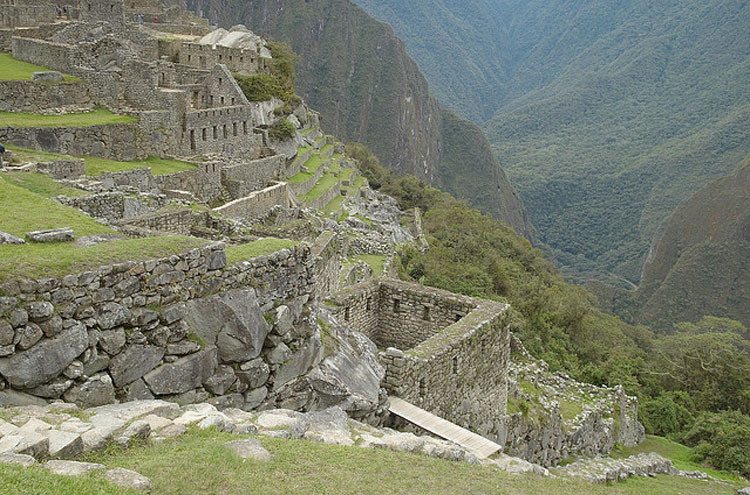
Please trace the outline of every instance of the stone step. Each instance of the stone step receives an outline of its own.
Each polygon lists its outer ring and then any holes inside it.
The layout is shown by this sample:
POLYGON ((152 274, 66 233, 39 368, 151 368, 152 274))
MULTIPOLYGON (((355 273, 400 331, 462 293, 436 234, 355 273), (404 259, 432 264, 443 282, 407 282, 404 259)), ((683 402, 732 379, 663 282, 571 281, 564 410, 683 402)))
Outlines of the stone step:
POLYGON ((577 478, 596 483, 605 483, 609 481, 623 481, 631 476, 652 476, 658 474, 671 474, 676 475, 680 472, 674 467, 671 461, 655 453, 643 453, 623 459, 615 459, 607 457, 599 457, 582 459, 557 469, 555 473, 562 477, 577 478))

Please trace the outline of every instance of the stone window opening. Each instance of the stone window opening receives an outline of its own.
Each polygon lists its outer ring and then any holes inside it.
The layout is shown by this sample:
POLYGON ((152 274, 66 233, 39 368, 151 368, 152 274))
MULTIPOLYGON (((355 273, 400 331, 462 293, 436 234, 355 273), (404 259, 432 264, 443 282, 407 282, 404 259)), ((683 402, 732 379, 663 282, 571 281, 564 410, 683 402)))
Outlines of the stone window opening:
POLYGON ((429 306, 424 306, 423 309, 422 315, 422 319, 426 321, 430 321, 430 310, 429 306))
POLYGON ((347 306, 345 310, 345 320, 348 321, 350 320, 350 307, 347 306))
POLYGON ((192 128, 190 131, 190 140, 191 150, 195 150, 196 149, 195 136, 195 132, 192 128))
POLYGON ((207 130, 208 129, 204 128, 202 130, 202 140, 205 141, 206 141, 207 137, 207 130))
POLYGON ((210 95, 209 98, 209 102, 210 106, 213 106, 213 95, 210 95))
POLYGON ((187 56, 187 61, 190 62, 191 60, 191 56, 189 53, 187 56))
POLYGON ((366 311, 370 311, 371 309, 371 307, 372 297, 368 297, 366 301, 366 311))
POLYGON ((232 97, 231 102, 232 105, 236 104, 235 103, 235 99, 236 98, 232 97))
POLYGON ((455 322, 457 322, 461 320, 462 319, 462 315, 460 314, 456 314, 455 317, 455 322))
POLYGON ((222 95, 220 98, 221 105, 223 106, 224 104, 224 98, 222 95))
POLYGON ((458 356, 454 356, 452 360, 452 364, 453 374, 458 374, 458 356))
POLYGON ((247 121, 243 121, 243 134, 246 135, 247 135, 247 121))
POLYGON ((421 376, 419 380, 419 393, 420 397, 424 397, 426 394, 427 387, 426 386, 426 381, 424 376, 421 376))
POLYGON ((237 137, 237 123, 235 122, 234 121, 232 125, 233 129, 233 136, 237 137))
POLYGON ((218 139, 218 137, 217 126, 213 126, 213 138, 214 140, 218 139))
POLYGON ((393 302, 393 312, 395 313, 399 313, 400 311, 400 300, 398 299, 394 299, 393 302))
POLYGON ((226 123, 225 125, 224 123, 223 128, 223 137, 225 140, 228 136, 226 123))
POLYGON ((221 87, 223 79, 222 78, 218 78, 219 84, 221 87))

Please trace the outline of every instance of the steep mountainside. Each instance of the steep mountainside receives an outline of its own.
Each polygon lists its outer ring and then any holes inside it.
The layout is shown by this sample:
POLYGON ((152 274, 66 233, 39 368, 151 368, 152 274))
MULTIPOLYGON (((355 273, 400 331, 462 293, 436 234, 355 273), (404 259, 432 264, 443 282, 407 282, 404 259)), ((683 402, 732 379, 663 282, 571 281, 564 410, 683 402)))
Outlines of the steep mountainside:
POLYGON ((621 277, 639 283, 642 263, 653 236, 676 206, 709 182, 730 172, 750 149, 750 85, 750 6, 743 0, 669 2, 582 0, 489 0, 401 2, 390 0, 358 0, 370 13, 391 24, 404 41, 446 106, 478 122, 494 114, 484 125, 489 138, 522 197, 540 237, 573 274, 604 279, 621 277), (491 90, 466 83, 473 79, 493 85, 491 90))
POLYGON ((746 326, 750 326, 750 158, 747 158, 733 174, 715 181, 701 190, 680 206, 670 218, 663 233, 654 244, 645 264, 642 283, 635 295, 642 306, 639 315, 640 322, 650 324, 656 329, 665 328, 678 321, 697 321, 704 313, 724 315, 740 321, 746 326))
POLYGON ((226 27, 242 22, 256 32, 289 43, 300 58, 297 68, 297 91, 321 114, 323 129, 346 140, 364 142, 387 164, 401 173, 411 173, 466 200, 479 209, 503 219, 523 235, 530 237, 531 232, 521 203, 495 158, 484 135, 471 123, 453 116, 446 116, 436 100, 429 92, 427 83, 414 62, 407 54, 402 43, 388 26, 376 21, 348 0, 284 0, 242 1, 188 0, 187 8, 200 11, 212 21, 226 27))

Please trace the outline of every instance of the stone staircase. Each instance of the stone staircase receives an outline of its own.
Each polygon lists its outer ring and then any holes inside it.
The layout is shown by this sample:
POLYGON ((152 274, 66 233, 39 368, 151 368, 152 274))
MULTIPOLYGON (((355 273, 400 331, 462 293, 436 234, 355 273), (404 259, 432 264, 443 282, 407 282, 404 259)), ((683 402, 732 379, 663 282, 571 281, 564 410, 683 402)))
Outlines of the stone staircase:
POLYGON ((657 474, 664 474, 679 475, 680 471, 675 468, 670 460, 654 453, 636 455, 623 459, 618 459, 599 457, 582 459, 555 470, 555 474, 562 477, 576 478, 595 483, 605 483, 611 481, 623 481, 631 476, 653 476, 657 474))

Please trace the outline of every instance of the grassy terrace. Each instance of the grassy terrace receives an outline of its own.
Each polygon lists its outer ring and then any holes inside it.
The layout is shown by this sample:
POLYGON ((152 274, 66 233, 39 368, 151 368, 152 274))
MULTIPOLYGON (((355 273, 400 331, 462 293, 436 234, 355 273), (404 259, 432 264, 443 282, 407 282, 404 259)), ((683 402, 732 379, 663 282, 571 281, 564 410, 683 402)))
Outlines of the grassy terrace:
MULTIPOLYGON (((127 260, 142 260, 179 253, 191 248, 206 245, 206 240, 177 236, 122 240, 106 243, 87 248, 80 248, 71 243, 50 243, 0 246, 0 279, 12 276, 38 277, 43 276, 56 276, 89 269, 113 262, 127 260)), ((72 227, 78 237, 94 234, 115 233, 111 228, 98 223, 78 210, 64 206, 44 197, 54 193, 47 182, 34 179, 19 183, 15 176, 7 177, 3 173, 0 177, 0 229, 22 238, 27 231, 66 227, 72 227), (31 188, 40 188, 40 194, 32 193, 31 188)))
POLYGON ((124 115, 117 115, 105 109, 97 109, 90 112, 53 115, 45 115, 23 112, 0 112, 0 127, 83 127, 112 124, 138 122, 137 117, 124 115))
POLYGON ((332 174, 326 172, 321 178, 315 185, 307 194, 303 195, 303 200, 307 202, 318 198, 331 188, 338 182, 338 178, 332 174))
MULTIPOLYGON (((150 157, 144 160, 139 160, 123 162, 94 157, 83 157, 86 162, 86 173, 90 176, 96 176, 106 172, 117 172, 150 167, 154 175, 164 175, 197 168, 195 164, 178 160, 166 158, 150 157)), ((14 163, 29 161, 35 161, 40 162, 74 158, 65 155, 47 152, 30 150, 9 145, 6 147, 13 151, 13 159, 14 163)))
POLYGON ((239 245, 234 245, 227 247, 226 252, 227 260, 228 264, 235 264, 245 260, 264 255, 270 254, 279 250, 292 247, 301 243, 289 239, 269 238, 265 238, 239 245))
MULTIPOLYGON (((0 80, 30 80, 33 73, 52 70, 51 69, 21 61, 14 58, 11 53, 0 53, 0 66, 2 69, 0 72, 0 80)), ((80 82, 80 80, 70 75, 64 75, 63 82, 80 82)))
POLYGON ((307 160, 304 164, 304 167, 307 168, 310 173, 316 172, 324 163, 323 158, 319 153, 313 153, 307 160))
POLYGON ((325 153, 333 149, 333 145, 331 144, 326 144, 326 145, 322 147, 320 151, 321 153, 325 153))
POLYGON ((689 471, 699 470, 717 478, 732 481, 738 481, 739 478, 725 472, 715 470, 692 461, 692 449, 683 445, 661 437, 648 435, 645 441, 633 448, 627 448, 618 446, 611 452, 611 457, 616 458, 623 458, 641 453, 655 452, 667 458, 671 459, 677 469, 689 471))
POLYGON ((327 214, 332 214, 338 211, 342 207, 343 203, 346 198, 343 196, 339 195, 331 201, 324 207, 322 211, 327 214))
POLYGON ((45 174, 36 172, 32 173, 26 172, 9 172, 2 175, 1 177, 7 180, 8 183, 21 187, 38 195, 47 198, 63 195, 71 197, 89 194, 85 191, 70 187, 57 183, 45 174))
MULTIPOLYGON (((241 436, 218 432, 213 428, 202 431, 193 428, 184 436, 158 444, 136 447, 123 451, 116 448, 89 456, 84 460, 102 463, 109 468, 120 467, 136 471, 152 479, 152 493, 162 495, 193 495, 298 494, 302 493, 336 495, 363 494, 425 495, 456 493, 471 495, 485 494, 522 495, 541 494, 574 495, 586 494, 599 495, 649 494, 656 495, 714 495, 734 493, 740 484, 722 485, 715 483, 662 475, 652 478, 634 478, 610 485, 596 485, 584 482, 545 478, 529 475, 511 475, 492 468, 452 462, 420 455, 393 452, 386 450, 336 446, 302 440, 288 440, 266 437, 258 438, 273 457, 267 462, 241 459, 224 446, 224 442, 237 439, 241 436)), ((135 491, 119 488, 104 482, 99 474, 75 478, 54 475, 42 467, 23 468, 0 464, 0 474, 4 495, 126 495, 136 495, 135 491)))
POLYGON ((354 262, 361 261, 369 265, 373 270, 374 276, 378 276, 382 274, 384 270, 384 264, 386 260, 386 256, 384 255, 362 254, 364 255, 358 255, 353 258, 354 262))
POLYGON ((106 172, 117 172, 151 167, 153 175, 165 175, 198 168, 195 164, 173 159, 165 158, 160 158, 151 156, 144 160, 139 160, 123 162, 94 157, 85 157, 86 163, 86 174, 90 176, 96 176, 106 172))

